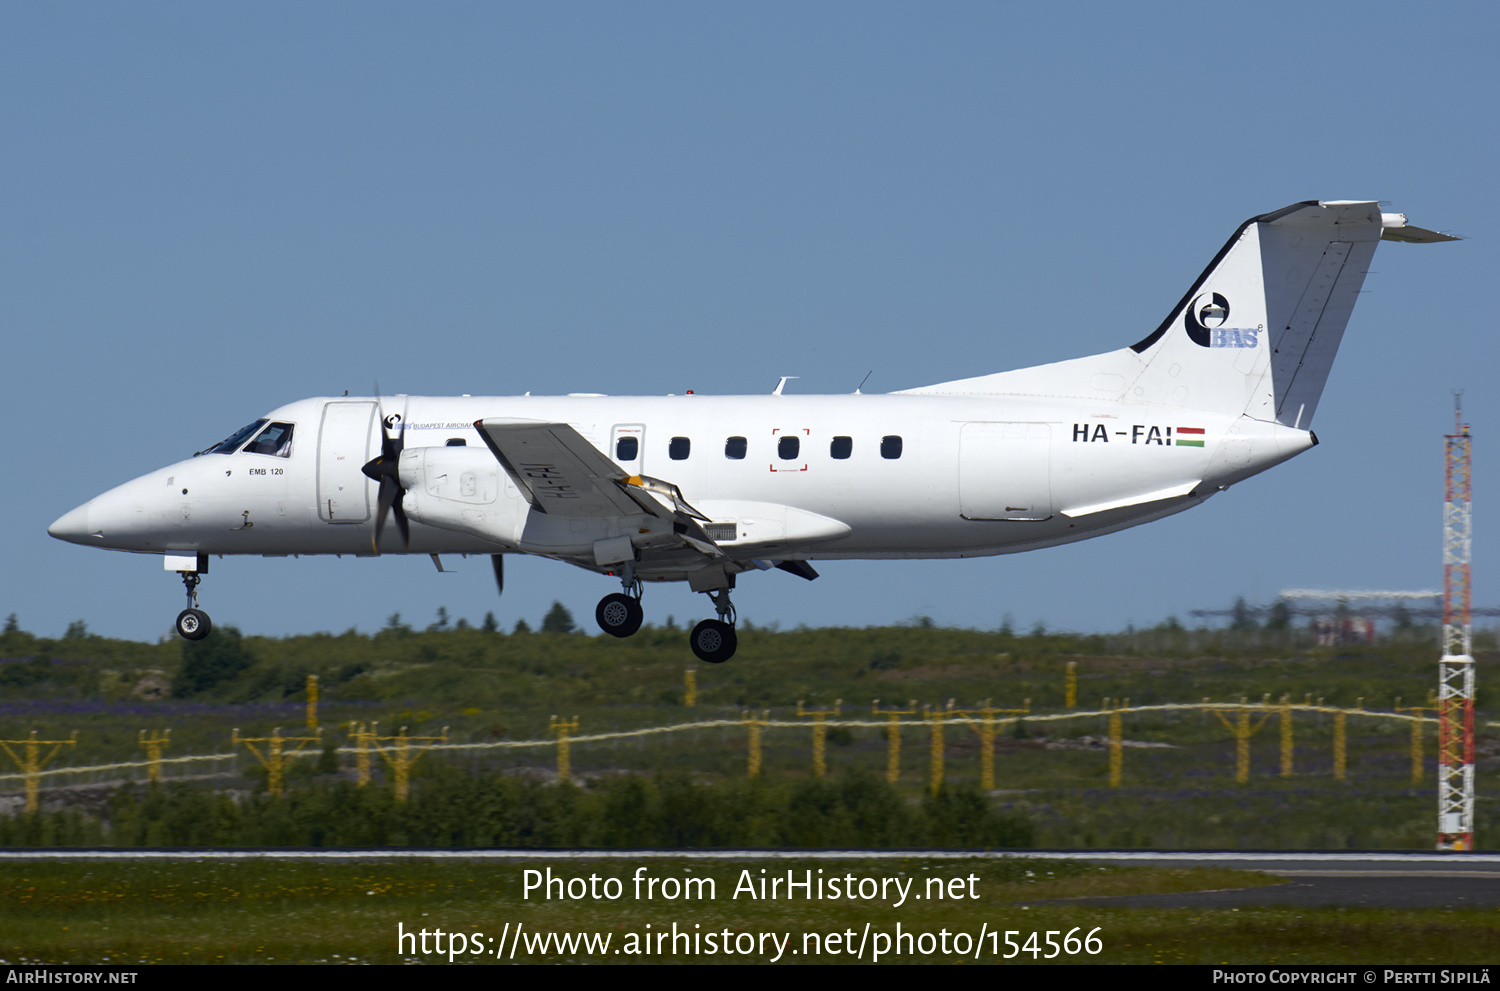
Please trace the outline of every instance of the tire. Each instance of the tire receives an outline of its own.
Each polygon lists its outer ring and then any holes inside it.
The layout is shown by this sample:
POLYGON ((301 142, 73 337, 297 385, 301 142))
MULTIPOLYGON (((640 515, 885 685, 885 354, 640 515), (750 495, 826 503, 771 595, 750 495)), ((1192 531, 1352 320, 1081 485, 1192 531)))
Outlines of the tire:
POLYGON ((175 624, 177 633, 185 639, 192 641, 200 640, 208 636, 211 630, 211 624, 209 616, 203 611, 196 609, 186 609, 179 614, 175 624))
POLYGON ((602 598, 596 607, 596 621, 603 632, 618 638, 629 637, 638 631, 643 621, 643 610, 638 600, 622 593, 613 593, 602 598))
POLYGON ((695 626, 690 635, 690 646, 695 656, 706 663, 717 664, 725 662, 734 656, 737 648, 737 638, 734 628, 728 624, 718 620, 704 620, 695 626))

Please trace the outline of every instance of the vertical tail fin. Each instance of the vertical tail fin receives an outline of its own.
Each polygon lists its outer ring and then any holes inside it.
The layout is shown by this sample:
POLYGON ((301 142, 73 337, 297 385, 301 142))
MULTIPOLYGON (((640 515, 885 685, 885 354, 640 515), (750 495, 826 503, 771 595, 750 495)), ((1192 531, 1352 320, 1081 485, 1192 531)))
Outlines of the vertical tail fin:
POLYGON ((1379 240, 1427 241, 1456 239, 1406 225, 1402 214, 1382 214, 1376 201, 1315 201, 1296 204, 1243 223, 1152 335, 1122 351, 912 390, 923 393, 1037 394, 1108 398, 1242 415, 1307 430, 1379 240))
POLYGON ((1375 202, 1307 202, 1245 221, 1156 332, 1130 349, 1147 362, 1136 383, 1142 390, 1191 407, 1236 412, 1303 430, 1309 426, 1386 220, 1375 202))

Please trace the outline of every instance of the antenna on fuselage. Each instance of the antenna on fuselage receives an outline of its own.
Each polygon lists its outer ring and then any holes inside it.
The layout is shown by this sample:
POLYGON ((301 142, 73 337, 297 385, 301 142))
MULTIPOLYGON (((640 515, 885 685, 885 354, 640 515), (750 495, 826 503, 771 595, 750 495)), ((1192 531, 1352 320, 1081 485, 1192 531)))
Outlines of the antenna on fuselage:
POLYGON ((873 374, 873 369, 871 369, 864 378, 854 392, 855 395, 861 395, 863 385, 867 382, 869 377, 873 374))
POLYGON ((773 391, 772 395, 777 396, 781 396, 786 383, 790 380, 800 378, 800 376, 782 376, 777 386, 773 391))

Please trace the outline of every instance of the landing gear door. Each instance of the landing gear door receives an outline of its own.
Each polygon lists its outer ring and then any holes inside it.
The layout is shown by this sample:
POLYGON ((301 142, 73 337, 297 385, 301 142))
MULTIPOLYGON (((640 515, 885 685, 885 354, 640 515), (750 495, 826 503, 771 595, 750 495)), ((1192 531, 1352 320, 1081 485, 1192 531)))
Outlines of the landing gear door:
POLYGON ((320 519, 330 523, 362 523, 370 520, 369 480, 360 470, 379 450, 378 443, 373 445, 377 403, 365 401, 337 401, 325 404, 319 435, 317 492, 320 519))
POLYGON ((644 426, 640 424, 617 424, 612 428, 611 443, 608 455, 631 475, 639 475, 643 472, 644 454, 644 426))

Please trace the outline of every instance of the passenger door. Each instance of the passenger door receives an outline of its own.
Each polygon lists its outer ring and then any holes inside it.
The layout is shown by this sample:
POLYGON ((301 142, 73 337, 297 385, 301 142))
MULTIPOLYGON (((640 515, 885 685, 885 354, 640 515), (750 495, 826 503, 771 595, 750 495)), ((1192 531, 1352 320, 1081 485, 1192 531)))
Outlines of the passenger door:
POLYGON ((370 519, 368 480, 361 470, 379 448, 377 443, 372 450, 377 403, 366 401, 335 401, 326 403, 319 431, 317 493, 320 518, 329 523, 363 523, 370 519))

